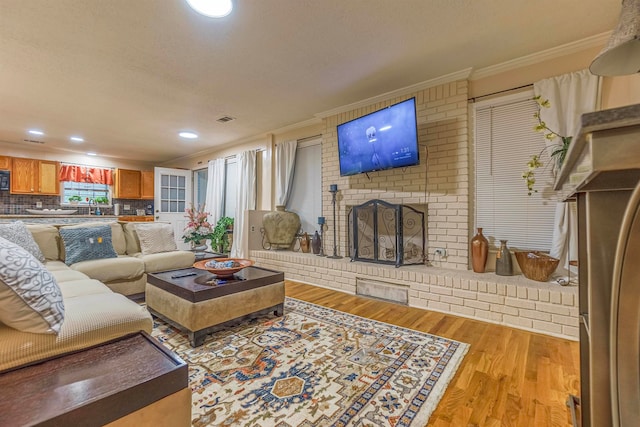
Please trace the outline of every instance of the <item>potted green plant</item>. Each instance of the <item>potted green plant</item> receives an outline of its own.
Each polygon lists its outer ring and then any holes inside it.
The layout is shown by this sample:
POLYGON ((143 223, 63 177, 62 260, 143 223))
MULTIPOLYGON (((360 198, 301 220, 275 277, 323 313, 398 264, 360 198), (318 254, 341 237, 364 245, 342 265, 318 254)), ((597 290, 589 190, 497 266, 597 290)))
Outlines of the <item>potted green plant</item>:
POLYGON ((73 195, 68 198, 69 203, 73 205, 77 205, 83 199, 78 195, 73 195))
POLYGON ((231 243, 227 237, 228 231, 233 229, 234 219, 229 217, 223 217, 218 220, 215 226, 211 235, 211 245, 214 250, 220 253, 225 253, 229 251, 231 243))
POLYGON ((95 200, 96 204, 105 204, 105 205, 109 204, 109 200, 108 197, 104 196, 98 196, 100 197, 96 197, 95 200))
MULTIPOLYGON (((550 129, 541 118, 540 111, 541 107, 550 108, 550 103, 548 99, 544 99, 540 96, 535 96, 533 99, 537 104, 538 111, 534 114, 534 118, 538 121, 533 130, 544 133, 545 139, 552 141, 556 138, 560 138, 562 143, 557 143, 552 146, 552 151, 550 155, 553 162, 554 171, 559 170, 563 163, 573 136, 563 136, 550 129)), ((539 154, 533 155, 527 163, 527 170, 523 173, 522 177, 525 181, 527 186, 529 196, 538 191, 534 189, 535 179, 535 170, 544 165, 540 160, 541 155, 547 148, 545 147, 539 154)))

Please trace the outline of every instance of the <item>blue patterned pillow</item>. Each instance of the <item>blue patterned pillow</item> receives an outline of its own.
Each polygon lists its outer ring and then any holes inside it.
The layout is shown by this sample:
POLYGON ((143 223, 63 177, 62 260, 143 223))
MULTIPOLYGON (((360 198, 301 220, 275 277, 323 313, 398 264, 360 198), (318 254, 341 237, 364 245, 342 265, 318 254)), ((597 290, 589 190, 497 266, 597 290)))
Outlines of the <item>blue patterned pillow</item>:
POLYGON ((81 261, 97 259, 116 258, 117 254, 113 248, 111 228, 108 224, 103 226, 81 228, 60 228, 60 234, 64 243, 65 257, 65 262, 68 266, 81 261))
POLYGON ((53 275, 31 254, 20 246, 1 237, 0 238, 0 321, 6 325, 21 331, 33 333, 58 333, 64 320, 64 303, 61 291, 53 275))

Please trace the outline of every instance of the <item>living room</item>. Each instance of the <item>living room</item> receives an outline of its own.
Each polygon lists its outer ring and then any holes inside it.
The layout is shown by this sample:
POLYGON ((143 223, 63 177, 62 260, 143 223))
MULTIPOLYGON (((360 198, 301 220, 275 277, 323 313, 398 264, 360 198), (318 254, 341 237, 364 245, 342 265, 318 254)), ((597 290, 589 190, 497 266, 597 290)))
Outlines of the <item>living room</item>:
MULTIPOLYGON (((11 129, 1 140, 2 156, 47 160, 109 168, 148 170, 157 167, 193 171, 195 182, 213 159, 236 159, 245 151, 256 151, 255 215, 235 224, 245 229, 245 257, 255 260, 256 265, 284 272, 289 292, 298 292, 298 296, 316 292, 315 303, 330 299, 333 309, 347 309, 341 299, 368 309, 357 315, 389 322, 397 315, 380 316, 376 312, 393 310, 396 305, 356 298, 358 287, 373 289, 373 297, 400 289, 406 298, 396 317, 433 318, 444 330, 461 321, 477 332, 483 322, 506 326, 533 333, 527 340, 540 341, 539 333, 552 338, 549 348, 561 348, 577 359, 579 332, 579 294, 571 269, 557 276, 574 282, 566 287, 554 282, 535 282, 521 276, 514 258, 515 276, 500 276, 494 273, 499 236, 494 235, 485 273, 472 272, 469 241, 481 225, 476 218, 476 104, 509 96, 533 97, 533 83, 587 69, 606 44, 620 11, 619 1, 610 1, 606 23, 592 18, 592 28, 584 28, 580 37, 567 38, 511 56, 504 55, 481 66, 463 61, 465 67, 439 66, 421 78, 364 89, 365 75, 349 83, 355 88, 348 102, 328 104, 301 119, 280 120, 278 126, 265 127, 252 107, 251 114, 204 106, 193 115, 203 122, 222 115, 250 117, 257 122, 237 138, 236 129, 212 128, 191 147, 181 140, 171 141, 178 152, 159 146, 157 152, 132 142, 129 157, 110 155, 87 158, 84 148, 63 146, 56 136, 45 140, 45 144, 27 144, 11 129), (289 251, 264 250, 261 230, 261 214, 276 208, 276 146, 289 141, 317 143, 321 156, 314 165, 320 172, 309 191, 318 195, 322 206, 306 218, 309 235, 320 228, 315 217, 326 217, 327 223, 323 230, 324 250, 328 256, 335 251, 343 259, 332 259, 302 253, 298 246, 289 251), (420 164, 405 168, 348 176, 340 176, 337 126, 415 96, 420 164), (399 267, 351 261, 349 211, 356 206, 374 199, 420 207, 426 215, 426 265, 399 267), (338 186, 335 222, 330 185, 338 186)), ((637 75, 600 78, 599 110, 629 106, 640 102, 640 81, 637 75)), ((45 206, 59 205, 60 197, 22 195, 16 203, 15 196, 0 193, 4 204, 34 205, 45 200, 45 206)), ((563 406, 567 396, 554 396, 554 417, 564 417, 556 425, 567 425, 563 406)), ((112 111, 125 111, 107 96, 104 109, 91 112, 119 119, 112 111)), ((198 121, 178 120, 163 116, 171 129, 196 128, 198 121)), ((449 413, 435 412, 440 422, 451 416, 457 398, 449 393, 444 404, 449 413)), ((95 140, 95 151, 108 153, 109 146, 108 131, 95 140)), ((132 213, 147 203, 123 198, 112 201, 129 206, 132 213)), ((479 336, 468 340, 456 335, 456 339, 471 344, 470 352, 480 347, 479 336)), ((32 116, 56 109, 45 104, 32 112, 32 116)), ((576 379, 564 373, 560 375, 574 391, 576 379)), ((336 86, 349 84, 337 78, 340 72, 326 68, 326 73, 336 72, 336 86)), ((594 3, 591 14, 598 15, 605 7, 594 3)), ((481 416, 467 407, 467 421, 481 416)), ((527 184, 517 176, 524 196, 527 184)), ((117 82, 109 81, 107 86, 118 91, 117 82)), ((283 90, 268 102, 279 102, 283 90)), ((544 379, 534 383, 536 389, 544 387, 544 379)), ((119 14, 111 10, 103 11, 112 18, 119 14)), ((63 126, 50 133, 64 134, 63 126)), ((526 167, 527 156, 523 157, 521 170, 526 167)), ((476 408, 486 408, 475 398, 476 408)), ((7 8, 14 14, 18 5, 7 8)), ((535 412, 534 406, 520 409, 535 412)), ((194 202, 205 201, 196 194, 194 202)), ((484 329, 480 336, 490 340, 484 329)), ((430 333, 446 334, 434 328, 430 333)), ((8 102, 2 110, 11 111, 8 102)), ((106 96, 106 88, 97 93, 106 96)), ((246 83, 249 88, 258 83, 246 83)), ((151 102, 155 94, 145 100, 151 102)))

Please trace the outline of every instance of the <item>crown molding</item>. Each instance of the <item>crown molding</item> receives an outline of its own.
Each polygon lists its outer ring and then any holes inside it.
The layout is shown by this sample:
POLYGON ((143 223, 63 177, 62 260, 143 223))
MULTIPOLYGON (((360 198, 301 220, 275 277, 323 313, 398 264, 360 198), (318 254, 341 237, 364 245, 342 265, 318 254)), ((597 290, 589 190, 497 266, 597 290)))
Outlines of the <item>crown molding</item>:
POLYGON ((345 112, 368 106, 380 102, 388 100, 388 99, 405 95, 423 90, 436 86, 460 80, 467 80, 472 72, 472 68, 467 68, 462 70, 448 74, 412 85, 388 92, 350 104, 315 114, 314 116, 322 119, 345 112))
POLYGON ((274 130, 269 132, 273 134, 280 134, 284 133, 298 129, 319 124, 323 121, 316 115, 315 117, 304 121, 285 126, 274 130))
POLYGON ((476 80, 520 68, 552 59, 586 50, 595 47, 603 47, 608 40, 612 32, 609 31, 576 41, 538 52, 501 63, 475 70, 470 75, 469 80, 476 80))

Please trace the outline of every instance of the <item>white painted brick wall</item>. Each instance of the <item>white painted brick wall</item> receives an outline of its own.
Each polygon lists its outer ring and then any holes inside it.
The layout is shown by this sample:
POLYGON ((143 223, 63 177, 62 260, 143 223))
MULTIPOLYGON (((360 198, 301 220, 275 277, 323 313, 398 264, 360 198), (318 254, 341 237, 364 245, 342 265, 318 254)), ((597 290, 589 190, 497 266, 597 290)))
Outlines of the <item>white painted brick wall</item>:
POLYGON ((334 260, 309 254, 275 251, 251 251, 251 258, 256 261, 256 265, 283 271, 286 278, 354 294, 357 277, 366 278, 408 287, 409 306, 448 313, 574 340, 578 340, 578 308, 577 287, 563 287, 548 283, 535 282, 520 276, 498 276, 493 273, 476 274, 471 271, 446 269, 422 266, 406 266, 401 268, 360 262, 352 262, 347 258, 334 260))
POLYGON ((469 210, 469 158, 467 92, 467 80, 445 84, 325 118, 324 123, 322 150, 323 174, 322 178, 323 198, 323 214, 327 219, 328 231, 325 235, 325 251, 332 252, 333 244, 333 213, 330 194, 328 190, 330 184, 337 184, 340 191, 336 207, 337 229, 340 255, 348 255, 348 208, 373 199, 381 199, 391 203, 427 205, 426 217, 427 251, 431 259, 435 248, 445 248, 449 255, 438 262, 440 267, 468 270, 469 210), (415 96, 416 103, 421 164, 413 167, 383 171, 346 177, 339 176, 336 126, 340 124, 415 96))

